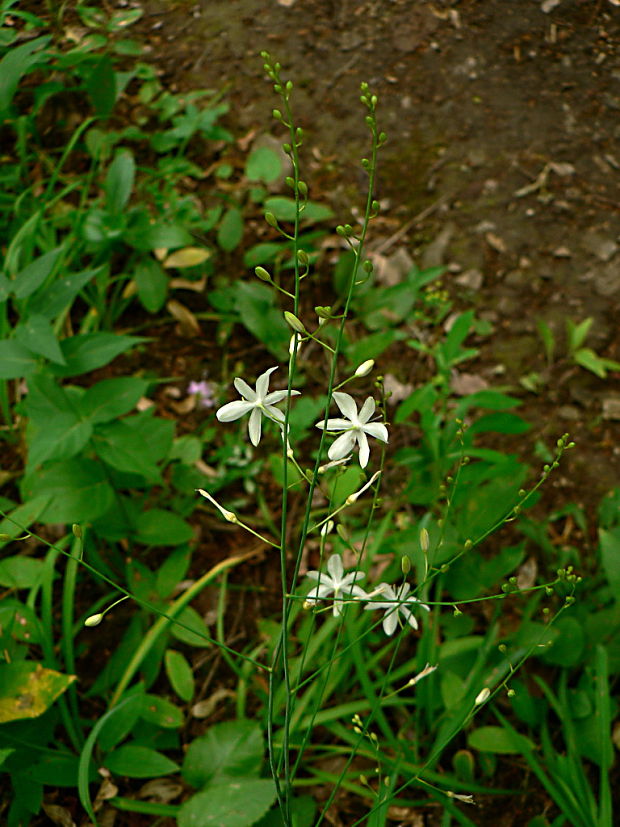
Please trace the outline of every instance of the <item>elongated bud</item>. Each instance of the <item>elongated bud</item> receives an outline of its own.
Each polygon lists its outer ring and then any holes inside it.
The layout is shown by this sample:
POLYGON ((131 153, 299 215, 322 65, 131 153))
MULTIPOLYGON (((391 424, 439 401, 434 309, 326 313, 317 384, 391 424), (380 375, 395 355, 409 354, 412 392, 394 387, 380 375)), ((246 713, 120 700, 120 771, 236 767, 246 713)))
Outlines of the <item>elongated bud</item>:
POLYGON ((99 625, 104 617, 104 613, 98 613, 89 617, 84 621, 84 625, 88 627, 94 627, 99 625))
POLYGON ((289 354, 291 355, 296 352, 298 355, 301 349, 300 338, 300 334, 294 332, 290 339, 289 344, 289 354))
POLYGON ((328 320, 332 317, 331 312, 331 306, 315 306, 315 312, 320 319, 324 320, 328 320))
POLYGON ((367 376, 372 370, 374 366, 375 362, 373 359, 369 359, 360 364, 355 371, 354 375, 359 378, 367 376))
POLYGON ((72 527, 72 532, 76 538, 81 539, 83 535, 82 528, 79 524, 73 524, 72 527))
POLYGON ((376 471, 373 475, 360 490, 348 496, 345 502, 346 505, 350 505, 356 502, 359 497, 374 483, 381 473, 381 471, 376 471))
POLYGON ((401 570, 404 575, 408 574, 411 568, 411 561, 406 555, 401 558, 401 570))
POLYGON ((329 534, 334 528, 334 521, 332 520, 328 520, 322 527, 320 532, 322 536, 325 536, 329 534))
POLYGON ((420 532, 420 545, 422 550, 424 554, 428 553, 430 541, 429 540, 429 534, 427 528, 422 528, 420 532))
POLYGON ((265 219, 266 223, 275 228, 277 228, 278 224, 274 214, 273 213, 269 211, 265 213, 265 219))
POLYGON ((484 703, 490 696, 491 692, 488 687, 484 687, 477 696, 475 700, 475 705, 480 705, 484 703))
POLYGON ((302 322, 292 313, 288 311, 284 311, 284 316, 286 321, 289 325, 294 330, 299 333, 304 334, 307 332, 302 322))
POLYGON ((271 282, 272 279, 268 271, 264 268, 258 265, 255 269, 255 275, 260 279, 266 282, 271 282))

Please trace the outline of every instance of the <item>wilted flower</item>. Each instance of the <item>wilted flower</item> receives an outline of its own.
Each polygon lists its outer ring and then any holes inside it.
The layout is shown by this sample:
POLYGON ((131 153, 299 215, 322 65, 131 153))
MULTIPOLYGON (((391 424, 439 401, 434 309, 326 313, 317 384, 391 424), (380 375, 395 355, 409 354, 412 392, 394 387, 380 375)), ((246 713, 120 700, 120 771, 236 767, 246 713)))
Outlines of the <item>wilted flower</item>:
POLYGON ((413 629, 418 629, 418 622, 407 604, 415 604, 420 608, 430 611, 429 607, 421 602, 415 597, 409 594, 411 586, 405 582, 399 588, 396 593, 392 586, 382 582, 372 594, 380 594, 386 597, 387 601, 372 601, 365 606, 365 610, 371 610, 378 609, 385 610, 385 615, 382 624, 386 635, 392 635, 398 626, 400 613, 413 629))
POLYGON ((318 571, 308 571, 306 575, 311 580, 318 581, 318 585, 312 589, 306 597, 305 603, 306 607, 332 594, 333 594, 333 615, 337 616, 342 613, 343 601, 342 593, 361 598, 367 598, 366 592, 356 585, 356 581, 363 579, 365 575, 360 571, 355 571, 344 574, 341 556, 336 554, 330 557, 327 563, 328 574, 318 571))
MULTIPOLYGON (((234 378, 234 386, 242 397, 242 400, 230 402, 219 409, 216 414, 219 421, 228 422, 235 420, 251 411, 248 428, 251 443, 255 446, 259 444, 261 433, 261 418, 263 414, 279 424, 283 424, 285 420, 284 412, 273 406, 287 397, 287 390, 268 392, 269 377, 278 367, 273 367, 262 374, 258 379, 254 390, 241 378, 234 378)), ((291 395, 299 395, 298 391, 292 390, 291 395)))
POLYGON ((388 432, 386 426, 382 423, 369 421, 375 412, 375 400, 368 396, 358 415, 356 403, 349 394, 342 392, 334 392, 333 397, 341 412, 345 418, 330 419, 325 423, 317 423, 316 427, 332 431, 344 431, 329 448, 328 455, 331 460, 342 459, 354 449, 356 442, 359 448, 359 459, 361 467, 365 468, 369 459, 369 447, 367 434, 384 442, 388 442, 388 432))

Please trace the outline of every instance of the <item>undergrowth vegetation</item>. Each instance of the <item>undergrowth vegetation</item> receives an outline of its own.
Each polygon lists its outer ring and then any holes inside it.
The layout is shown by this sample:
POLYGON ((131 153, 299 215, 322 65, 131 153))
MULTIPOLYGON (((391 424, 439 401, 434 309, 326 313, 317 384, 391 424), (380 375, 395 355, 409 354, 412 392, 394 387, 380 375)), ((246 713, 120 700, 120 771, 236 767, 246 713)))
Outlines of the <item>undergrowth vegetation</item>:
MULTIPOLYGON (((281 143, 257 143, 240 160, 225 99, 218 91, 171 92, 128 31, 141 10, 55 5, 46 21, 6 0, 0 3, 0 131, 3 148, 0 202, 0 409, 2 442, 0 559, 0 818, 10 826, 99 822, 173 824, 183 827, 308 827, 325 823, 381 825, 410 823, 427 808, 433 824, 480 825, 481 801, 529 802, 516 824, 613 827, 612 780, 618 711, 614 691, 620 671, 620 488, 601 501, 596 527, 574 502, 540 517, 539 492, 575 443, 559 432, 555 446, 537 445, 542 467, 524 463, 518 440, 530 427, 519 414, 518 387, 456 392, 453 376, 496 331, 446 291, 441 268, 411 270, 389 287, 377 279, 368 238, 380 209, 374 184, 385 136, 376 95, 363 83, 359 108, 368 129, 367 196, 332 233, 333 210, 312 198, 304 173, 304 135, 294 119, 293 84, 266 52, 261 57, 276 94, 275 130, 281 143), (210 355, 201 377, 167 376, 161 366, 173 342, 186 339, 198 353, 208 329, 210 355), (570 515, 585 545, 552 542, 553 526, 570 515), (384 379, 394 372, 405 392, 393 393, 384 379), (260 231, 247 220, 264 215, 260 231)), ((603 379, 617 366, 582 347, 589 326, 571 324, 571 358, 603 379)))

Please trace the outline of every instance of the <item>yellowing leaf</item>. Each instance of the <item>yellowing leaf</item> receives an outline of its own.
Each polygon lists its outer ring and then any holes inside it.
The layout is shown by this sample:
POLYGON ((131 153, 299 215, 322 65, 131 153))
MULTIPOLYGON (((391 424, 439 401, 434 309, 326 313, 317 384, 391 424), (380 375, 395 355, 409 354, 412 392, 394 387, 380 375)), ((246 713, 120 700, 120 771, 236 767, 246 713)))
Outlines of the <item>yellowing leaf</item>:
POLYGON ((45 712, 76 678, 74 675, 66 675, 44 667, 37 663, 26 661, 18 661, 13 663, 0 665, 0 724, 21 719, 37 717, 45 712))
POLYGON ((166 258, 163 263, 164 268, 168 269, 173 268, 188 268, 201 264, 211 256, 211 251, 203 248, 193 247, 187 247, 175 251, 166 258))

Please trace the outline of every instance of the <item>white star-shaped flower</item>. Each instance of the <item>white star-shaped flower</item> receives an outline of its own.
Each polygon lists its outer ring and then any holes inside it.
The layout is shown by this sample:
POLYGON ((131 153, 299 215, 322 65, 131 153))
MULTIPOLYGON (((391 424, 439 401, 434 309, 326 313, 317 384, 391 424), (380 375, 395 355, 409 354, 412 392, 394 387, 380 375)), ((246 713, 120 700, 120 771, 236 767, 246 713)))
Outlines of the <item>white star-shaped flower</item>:
POLYGON ((330 431, 345 431, 333 443, 330 447, 328 453, 330 460, 339 460, 351 453, 356 443, 359 447, 359 459, 361 467, 365 469, 369 459, 369 447, 367 435, 388 443, 388 432, 386 426, 379 422, 369 422, 375 411, 375 400, 371 397, 367 398, 358 414, 356 403, 349 394, 341 392, 334 392, 333 397, 341 412, 345 418, 329 419, 326 424, 321 422, 315 426, 330 431))
POLYGON ((333 615, 337 616, 342 613, 343 603, 343 593, 364 599, 368 596, 355 582, 366 577, 362 571, 355 571, 344 574, 343 564, 340 555, 334 554, 329 559, 327 563, 328 574, 318 571, 308 571, 306 575, 310 580, 318 581, 318 585, 311 590, 306 598, 305 605, 310 605, 333 594, 333 615))
POLYGON ((385 615, 382 624, 386 635, 392 635, 398 626, 400 613, 413 629, 418 629, 418 622, 407 604, 416 604, 420 608, 430 611, 430 607, 420 602, 414 595, 409 595, 410 587, 409 583, 403 583, 396 593, 388 583, 381 583, 373 593, 382 595, 386 597, 387 601, 372 601, 365 606, 365 610, 385 610, 385 615))
MULTIPOLYGON (((257 379, 255 391, 241 378, 234 378, 234 385, 243 399, 227 403, 217 411, 216 415, 219 421, 228 422, 235 420, 251 411, 248 426, 250 440, 254 446, 258 446, 261 435, 261 419, 263 415, 283 426, 285 419, 284 412, 273 406, 287 397, 287 390, 268 392, 269 378, 272 372, 277 370, 277 366, 267 370, 257 379)), ((299 391, 292 390, 290 395, 299 395, 299 391)))

